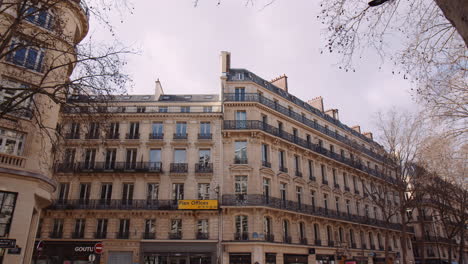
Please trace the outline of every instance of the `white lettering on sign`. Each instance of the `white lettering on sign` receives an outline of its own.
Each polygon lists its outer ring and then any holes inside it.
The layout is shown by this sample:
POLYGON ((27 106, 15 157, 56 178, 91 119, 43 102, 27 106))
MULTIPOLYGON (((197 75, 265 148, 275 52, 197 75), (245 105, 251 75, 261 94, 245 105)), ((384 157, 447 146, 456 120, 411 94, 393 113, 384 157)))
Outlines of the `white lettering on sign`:
POLYGON ((74 251, 77 252, 94 252, 94 247, 90 246, 86 247, 80 247, 78 246, 74 248, 74 251))

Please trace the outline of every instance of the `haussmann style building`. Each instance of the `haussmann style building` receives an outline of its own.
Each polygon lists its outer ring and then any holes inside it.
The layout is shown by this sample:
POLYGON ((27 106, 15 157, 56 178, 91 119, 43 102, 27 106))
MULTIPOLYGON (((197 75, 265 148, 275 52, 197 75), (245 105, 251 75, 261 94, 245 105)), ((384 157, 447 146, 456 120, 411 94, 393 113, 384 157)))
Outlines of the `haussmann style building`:
MULTIPOLYGON (((286 75, 267 82, 248 70, 230 68, 230 53, 222 51, 221 58, 221 94, 193 94, 183 95, 165 94, 160 83, 156 82, 155 93, 150 95, 127 95, 110 97, 75 95, 69 98, 79 106, 61 110, 60 122, 64 141, 60 158, 56 161, 54 179, 58 183, 53 203, 41 216, 36 242, 41 244, 41 251, 36 251, 33 259, 36 264, 63 263, 86 263, 90 255, 95 255, 97 263, 192 264, 316 263, 321 264, 348 263, 384 263, 385 244, 391 263, 401 263, 400 215, 393 216, 390 222, 383 220, 381 210, 371 201, 367 189, 384 185, 391 188, 397 183, 393 176, 382 174, 384 150, 372 138, 372 133, 361 133, 359 127, 350 128, 339 121, 337 109, 325 110, 321 96, 305 102, 289 93, 286 75)), ((408 242, 408 262, 413 260, 411 246, 408 242)), ((392 203, 399 203, 400 197, 391 194, 392 203)))
MULTIPOLYGON (((47 131, 39 127, 36 117, 40 114, 43 128, 55 128, 58 120, 59 108, 47 95, 38 94, 34 95, 35 111, 31 111, 31 100, 25 100, 18 103, 15 109, 0 117, 0 263, 6 264, 30 263, 33 254, 35 237, 40 217, 43 213, 43 209, 51 204, 57 184, 53 177, 52 167, 53 163, 51 152, 52 148, 51 138, 46 135, 47 131), (15 247, 7 249, 8 245, 15 247)), ((68 79, 73 69, 72 65, 61 67, 64 62, 76 60, 73 47, 85 37, 88 31, 88 22, 87 9, 77 0, 66 0, 55 4, 49 8, 45 8, 40 1, 0 1, 0 37, 2 44, 0 55, 0 112, 4 110, 5 102, 18 102, 22 93, 28 89, 48 89, 43 86, 50 87, 61 84, 68 79), (21 16, 18 23, 12 26, 17 20, 21 16)))

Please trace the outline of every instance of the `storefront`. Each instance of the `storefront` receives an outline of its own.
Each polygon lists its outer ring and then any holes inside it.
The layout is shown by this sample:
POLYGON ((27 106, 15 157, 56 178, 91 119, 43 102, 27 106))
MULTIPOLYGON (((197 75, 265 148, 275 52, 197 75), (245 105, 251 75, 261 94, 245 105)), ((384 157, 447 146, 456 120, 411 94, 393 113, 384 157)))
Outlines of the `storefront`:
POLYGON ((95 241, 42 241, 42 250, 37 250, 37 243, 36 241, 32 264, 81 264, 100 263, 100 254, 97 255, 95 245, 98 243, 95 241), (92 262, 89 260, 93 260, 92 262))
POLYGON ((335 256, 333 255, 325 255, 320 254, 316 255, 316 260, 318 264, 335 264, 335 256))
POLYGON ((284 264, 308 264, 308 255, 304 255, 288 254, 284 254, 284 264))
POLYGON ((229 264, 252 264, 252 257, 250 253, 230 253, 229 256, 229 264))
POLYGON ((141 244, 141 253, 142 259, 141 263, 146 264, 212 264, 216 263, 216 249, 217 251, 216 243, 199 243, 175 242, 173 243, 149 242, 141 244))

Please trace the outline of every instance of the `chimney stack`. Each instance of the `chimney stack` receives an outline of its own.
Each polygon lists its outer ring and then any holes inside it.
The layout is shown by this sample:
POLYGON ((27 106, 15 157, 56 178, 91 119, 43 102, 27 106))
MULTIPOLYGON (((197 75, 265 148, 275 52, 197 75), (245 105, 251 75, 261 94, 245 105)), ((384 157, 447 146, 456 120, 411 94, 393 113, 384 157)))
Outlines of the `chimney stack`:
POLYGON ((222 51, 220 55, 221 59, 221 68, 222 76, 227 76, 227 75, 230 70, 230 59, 231 55, 230 52, 224 51, 222 51))
POLYGON ((271 80, 270 83, 276 86, 281 89, 286 90, 284 91, 288 92, 288 86, 287 79, 288 77, 284 74, 280 76, 271 80))
POLYGON ((314 98, 308 101, 307 103, 313 107, 316 108, 322 112, 324 112, 323 99, 320 95, 319 97, 314 98))
POLYGON ((357 125, 350 128, 352 128, 352 129, 359 133, 361 133, 361 129, 359 125, 357 125))
POLYGON ((155 100, 159 100, 160 96, 164 94, 162 86, 159 80, 159 78, 158 78, 155 83, 155 100))
POLYGON ((339 120, 338 109, 328 109, 330 110, 326 110, 325 113, 326 114, 333 118, 337 120, 339 120))

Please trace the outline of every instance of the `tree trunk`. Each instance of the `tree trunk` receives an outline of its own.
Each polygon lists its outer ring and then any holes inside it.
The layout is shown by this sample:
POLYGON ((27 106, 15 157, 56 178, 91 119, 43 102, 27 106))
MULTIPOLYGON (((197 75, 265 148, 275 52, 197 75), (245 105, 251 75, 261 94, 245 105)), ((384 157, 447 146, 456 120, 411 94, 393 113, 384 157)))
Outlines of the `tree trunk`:
POLYGON ((468 5, 466 0, 435 0, 436 3, 442 11, 444 15, 456 29, 459 34, 460 34, 464 41, 466 46, 468 47, 468 5))

